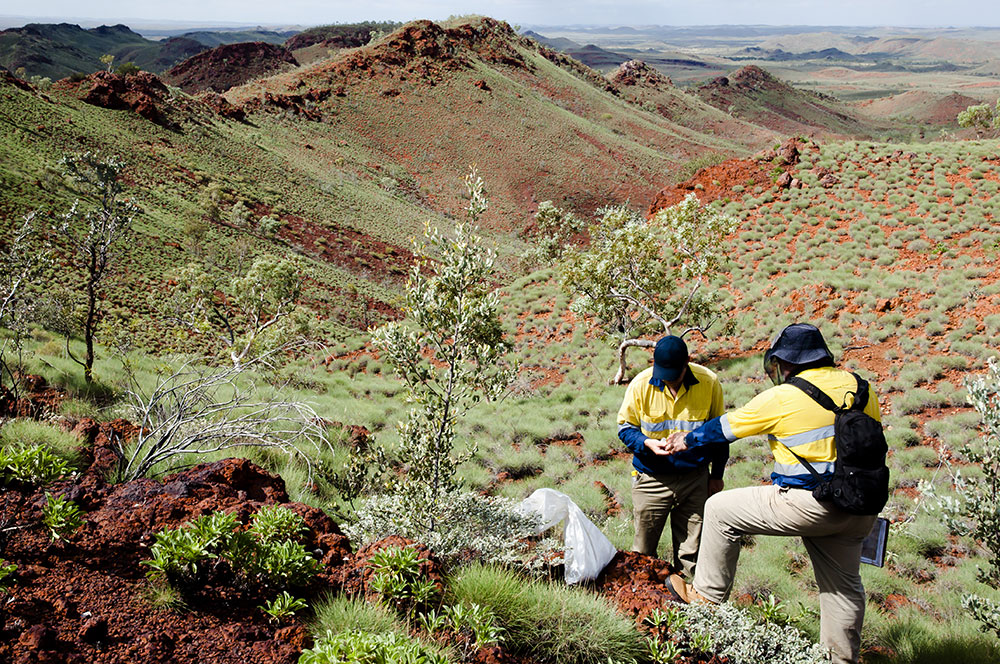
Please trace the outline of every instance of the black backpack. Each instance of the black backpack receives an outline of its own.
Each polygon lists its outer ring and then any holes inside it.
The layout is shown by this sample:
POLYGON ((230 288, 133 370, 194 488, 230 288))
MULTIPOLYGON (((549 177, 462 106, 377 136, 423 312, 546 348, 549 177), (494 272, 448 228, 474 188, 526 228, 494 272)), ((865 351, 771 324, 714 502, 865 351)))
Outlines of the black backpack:
POLYGON ((824 480, 809 463, 793 451, 789 450, 821 484, 812 491, 817 500, 831 502, 843 511, 859 515, 877 515, 889 499, 889 471, 885 463, 888 449, 881 423, 863 412, 869 398, 868 382, 852 372, 857 381, 858 387, 852 407, 836 406, 832 399, 814 385, 795 375, 785 382, 800 389, 824 408, 835 413, 834 438, 837 453, 832 478, 824 480))

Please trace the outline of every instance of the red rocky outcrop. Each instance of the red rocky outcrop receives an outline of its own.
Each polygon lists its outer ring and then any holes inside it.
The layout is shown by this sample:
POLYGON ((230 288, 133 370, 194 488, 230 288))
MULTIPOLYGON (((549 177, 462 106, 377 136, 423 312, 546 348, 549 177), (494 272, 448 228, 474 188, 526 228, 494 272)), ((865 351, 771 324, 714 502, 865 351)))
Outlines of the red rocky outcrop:
POLYGON ((299 65, 289 50, 283 47, 263 42, 251 42, 223 45, 191 57, 165 72, 164 79, 190 93, 209 91, 222 92, 253 79, 299 65))
POLYGON ((670 78, 661 74, 658 70, 639 60, 630 60, 621 64, 618 69, 610 78, 613 83, 623 86, 639 86, 657 88, 672 86, 672 82, 670 78))

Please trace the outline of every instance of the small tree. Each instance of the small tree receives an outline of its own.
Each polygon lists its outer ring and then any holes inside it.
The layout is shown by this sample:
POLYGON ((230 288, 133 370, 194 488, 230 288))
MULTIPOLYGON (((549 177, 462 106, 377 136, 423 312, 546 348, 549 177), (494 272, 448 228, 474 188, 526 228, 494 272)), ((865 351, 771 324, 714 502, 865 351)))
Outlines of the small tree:
POLYGON ((160 375, 150 389, 133 376, 124 391, 129 418, 139 426, 135 442, 116 440, 118 456, 118 480, 127 481, 150 474, 161 463, 169 462, 172 468, 182 464, 187 458, 196 461, 204 455, 232 448, 261 447, 272 449, 304 461, 312 477, 312 461, 305 449, 312 448, 316 453, 329 448, 321 417, 307 404, 261 393, 254 382, 244 376, 246 366, 203 368, 186 364, 160 375))
POLYGON ((35 303, 28 293, 28 285, 42 263, 36 248, 30 247, 30 240, 35 234, 34 218, 36 214, 32 213, 24 217, 21 224, 0 250, 0 327, 10 331, 10 337, 0 340, 0 387, 4 386, 5 376, 10 379, 11 388, 17 395, 16 367, 20 360, 24 338, 35 303), (12 367, 11 354, 16 358, 12 367))
POLYGON ((432 532, 437 526, 436 515, 438 503, 458 488, 455 476, 457 466, 472 455, 472 446, 465 454, 454 456, 456 421, 482 398, 500 398, 515 376, 517 366, 505 365, 504 358, 511 346, 504 336, 497 312, 499 296, 492 283, 496 253, 482 247, 474 225, 487 208, 483 182, 473 169, 465 180, 470 196, 467 219, 456 226, 453 238, 427 226, 424 244, 417 247, 418 256, 407 284, 404 309, 410 318, 409 322, 391 322, 373 330, 373 343, 382 351, 406 385, 412 407, 405 422, 399 423, 400 455, 406 467, 407 481, 398 484, 410 512, 432 532))
POLYGON ((679 336, 695 330, 704 333, 719 316, 717 293, 705 293, 702 287, 718 270, 724 259, 723 239, 736 226, 737 220, 701 206, 695 194, 690 194, 679 204, 660 211, 648 221, 621 205, 600 210, 600 220, 590 228, 591 243, 589 247, 569 250, 562 265, 563 288, 577 297, 570 308, 577 313, 594 316, 606 337, 618 345, 619 367, 610 384, 621 384, 627 381, 626 351, 632 347, 653 347, 656 341, 642 338, 641 334, 672 334, 675 326, 683 322, 686 326, 679 336))
POLYGON ((105 54, 100 57, 100 62, 107 67, 106 71, 111 72, 113 64, 115 57, 113 54, 105 54))
POLYGON ((542 201, 535 215, 535 226, 523 234, 531 240, 532 246, 522 254, 522 259, 526 266, 531 267, 549 264, 561 258, 566 249, 571 238, 584 230, 585 223, 571 212, 558 208, 550 201, 542 201))
POLYGON ((73 256, 85 274, 82 286, 84 298, 83 313, 79 322, 84 337, 85 355, 81 361, 70 350, 70 327, 66 332, 66 346, 69 357, 83 367, 85 380, 89 384, 93 382, 94 347, 97 331, 103 315, 103 306, 108 280, 121 259, 121 251, 132 234, 133 219, 138 210, 135 204, 122 197, 123 189, 120 179, 125 164, 114 158, 102 158, 95 153, 87 152, 82 155, 62 158, 61 163, 72 178, 96 196, 97 208, 81 213, 79 198, 63 216, 59 231, 68 242, 73 252, 73 256))
POLYGON ((998 100, 995 109, 991 108, 989 104, 976 105, 970 106, 958 114, 957 121, 960 127, 967 128, 973 128, 977 131, 977 136, 981 136, 986 132, 995 129, 1000 129, 1000 100, 998 100))
MULTIPOLYGON (((190 266, 182 271, 166 305, 168 317, 190 333, 208 339, 207 367, 190 362, 162 370, 152 386, 131 374, 124 390, 126 406, 140 428, 135 443, 119 441, 120 479, 129 480, 151 473, 159 464, 194 459, 205 454, 236 447, 267 447, 303 460, 312 473, 312 462, 305 449, 319 451, 329 448, 322 420, 309 404, 284 398, 280 384, 269 390, 260 390, 251 371, 277 369, 308 342, 298 307, 304 276, 298 261, 266 256, 257 258, 243 274, 232 274, 217 266, 190 266), (227 356, 221 367, 213 355, 220 346, 227 356)), ((127 371, 132 366, 123 359, 127 371)))
POLYGON ((300 262, 295 259, 264 256, 255 259, 243 274, 234 274, 217 267, 187 266, 177 276, 177 284, 167 303, 167 316, 191 333, 209 338, 223 348, 234 368, 263 363, 273 364, 273 360, 303 339, 304 322, 296 305, 301 295, 304 276, 300 262))

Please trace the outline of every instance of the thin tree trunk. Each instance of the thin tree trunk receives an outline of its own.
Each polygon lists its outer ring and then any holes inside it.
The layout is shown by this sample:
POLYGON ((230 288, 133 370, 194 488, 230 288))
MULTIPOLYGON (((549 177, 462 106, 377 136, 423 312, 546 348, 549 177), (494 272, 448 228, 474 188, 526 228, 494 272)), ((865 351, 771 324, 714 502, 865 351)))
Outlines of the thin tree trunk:
POLYGON ((609 384, 624 384, 629 380, 626 377, 627 370, 626 359, 626 352, 629 347, 640 347, 651 348, 655 347, 656 342, 651 340, 641 339, 626 339, 620 344, 618 349, 619 355, 619 367, 617 373, 609 382, 609 384))
POLYGON ((89 386, 93 381, 93 366, 95 357, 94 348, 94 340, 96 323, 97 305, 97 297, 95 285, 92 279, 88 284, 88 306, 87 315, 84 328, 84 334, 86 349, 86 354, 84 360, 84 373, 85 381, 89 386))

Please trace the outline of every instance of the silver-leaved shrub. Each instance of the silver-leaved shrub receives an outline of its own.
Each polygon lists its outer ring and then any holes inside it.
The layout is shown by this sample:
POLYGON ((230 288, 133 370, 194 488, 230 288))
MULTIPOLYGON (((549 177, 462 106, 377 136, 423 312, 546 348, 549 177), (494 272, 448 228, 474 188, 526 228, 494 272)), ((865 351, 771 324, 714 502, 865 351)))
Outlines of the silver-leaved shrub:
POLYGON ((680 608, 687 617, 683 635, 677 640, 686 648, 708 649, 733 664, 817 664, 829 662, 829 650, 820 644, 812 643, 795 627, 770 623, 761 623, 748 611, 732 604, 727 603, 716 606, 701 604, 686 605, 680 608))
MULTIPOLYGON (((525 540, 534 536, 538 523, 536 517, 517 512, 517 501, 500 497, 483 496, 474 492, 455 491, 443 495, 437 506, 436 520, 438 529, 428 530, 422 517, 411 510, 409 501, 401 495, 380 495, 369 498, 356 510, 354 522, 340 526, 356 545, 362 546, 392 535, 397 535, 419 541, 440 557, 446 559, 470 554, 484 562, 525 564, 529 546, 525 540)), ((555 547, 553 541, 545 540, 533 547, 534 554, 553 551, 555 547)))

